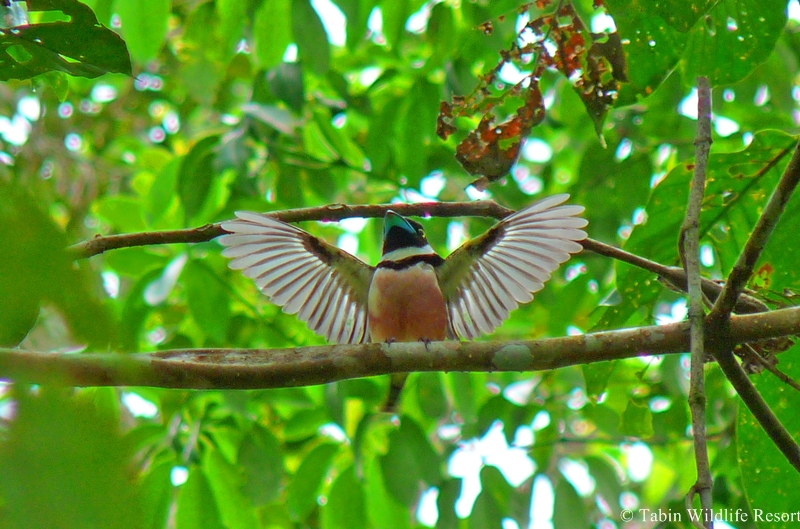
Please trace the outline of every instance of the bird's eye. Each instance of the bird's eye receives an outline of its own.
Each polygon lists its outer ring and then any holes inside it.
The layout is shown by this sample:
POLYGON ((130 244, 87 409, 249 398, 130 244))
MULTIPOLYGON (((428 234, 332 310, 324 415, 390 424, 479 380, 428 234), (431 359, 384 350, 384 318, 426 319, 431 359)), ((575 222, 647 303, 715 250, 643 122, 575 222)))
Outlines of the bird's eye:
POLYGON ((424 238, 425 237, 425 233, 423 229, 422 228, 418 228, 420 229, 417 229, 417 233, 419 236, 424 238))

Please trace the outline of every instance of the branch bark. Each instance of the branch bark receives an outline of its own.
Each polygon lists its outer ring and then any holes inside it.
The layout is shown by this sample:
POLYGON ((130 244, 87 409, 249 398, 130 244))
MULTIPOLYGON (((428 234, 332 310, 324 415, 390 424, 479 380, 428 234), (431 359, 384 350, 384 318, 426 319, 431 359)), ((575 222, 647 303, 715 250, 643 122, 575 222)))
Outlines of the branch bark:
MULTIPOLYGON (((515 211, 489 200, 470 202, 434 202, 407 204, 352 205, 334 204, 324 206, 267 212, 266 214, 285 222, 316 221, 338 221, 343 219, 357 217, 368 218, 383 217, 388 209, 405 216, 478 216, 502 219, 515 211)), ((207 242, 226 233, 218 223, 189 229, 101 236, 70 246, 67 250, 74 259, 82 259, 101 254, 109 250, 127 247, 166 244, 207 242)))
POLYGON ((692 522, 700 529, 713 527, 712 504, 712 488, 713 482, 710 470, 706 436, 706 398, 704 380, 705 351, 704 346, 704 321, 705 315, 699 256, 699 222, 701 207, 705 189, 707 165, 711 142, 711 93, 708 77, 698 77, 698 130, 695 142, 696 150, 694 171, 686 215, 680 233, 680 252, 687 278, 689 305, 691 362, 689 401, 692 420, 692 427, 697 476, 697 480, 686 496, 687 509, 691 507, 694 495, 699 495, 702 515, 702 521, 692 522))
MULTIPOLYGON (((683 353, 689 349, 689 323, 683 322, 664 326, 654 326, 548 339, 514 342, 434 342, 430 344, 412 343, 345 345, 266 350, 198 349, 132 354, 98 353, 43 353, 0 348, 0 378, 25 383, 77 386, 144 386, 191 389, 263 389, 321 384, 347 379, 401 372, 426 371, 536 371, 646 355, 683 353)), ((800 307, 731 318, 731 337, 738 343, 800 333, 800 307)))
POLYGON ((772 440, 798 472, 800 472, 800 447, 760 395, 736 359, 733 352, 734 343, 731 339, 730 316, 738 296, 749 279, 761 253, 785 208, 786 204, 800 180, 800 144, 799 142, 787 167, 743 249, 706 321, 706 328, 713 334, 709 349, 726 376, 746 405, 772 440))

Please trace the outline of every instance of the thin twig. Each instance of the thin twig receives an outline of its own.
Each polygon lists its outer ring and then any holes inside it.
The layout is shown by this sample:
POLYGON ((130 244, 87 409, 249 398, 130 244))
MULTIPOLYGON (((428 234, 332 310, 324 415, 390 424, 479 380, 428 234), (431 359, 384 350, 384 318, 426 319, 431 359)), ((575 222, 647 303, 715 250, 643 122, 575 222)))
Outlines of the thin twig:
MULTIPOLYGON (((800 447, 792 437, 758 392, 736 359, 731 348, 727 347, 713 354, 718 364, 745 404, 771 439, 795 469, 800 473, 800 447)), ((733 322, 733 316, 729 321, 733 322)))
POLYGON ((702 521, 692 521, 693 525, 701 529, 711 529, 713 525, 711 492, 713 483, 708 456, 705 413, 706 399, 704 380, 705 351, 704 346, 704 314, 703 296, 699 257, 699 220, 705 187, 707 165, 711 142, 711 93, 708 77, 698 77, 698 130, 695 142, 696 150, 694 171, 686 214, 680 233, 680 254, 686 271, 688 287, 690 334, 691 366, 689 402, 691 412, 697 479, 686 496, 687 507, 691 507, 694 495, 699 495, 702 515, 702 521))
MULTIPOLYGON (((338 221, 343 219, 356 217, 367 218, 383 217, 388 209, 403 215, 410 216, 480 216, 501 219, 515 212, 490 200, 471 202, 436 202, 405 204, 350 205, 334 204, 324 206, 267 212, 266 214, 285 222, 318 221, 338 221)), ((109 250, 127 247, 166 244, 207 242, 226 233, 218 223, 189 229, 104 236, 99 236, 67 248, 74 259, 89 258, 109 250)))
POLYGON ((744 344, 743 347, 745 351, 746 359, 749 361, 753 361, 767 370, 781 381, 799 392, 800 392, 800 384, 796 381, 780 370, 772 363, 760 355, 753 346, 749 344, 744 344))
MULTIPOLYGON (((340 380, 400 372, 442 371, 509 372, 550 370, 565 367, 647 355, 684 353, 689 347, 689 323, 682 322, 668 325, 644 327, 548 339, 513 342, 485 342, 379 343, 266 350, 242 349, 195 349, 132 354, 104 353, 46 353, 0 348, 0 378, 25 383, 77 386, 144 386, 191 389, 260 389, 323 384, 340 380)), ((800 308, 795 307, 730 318, 731 338, 736 344, 800 333, 800 308)))

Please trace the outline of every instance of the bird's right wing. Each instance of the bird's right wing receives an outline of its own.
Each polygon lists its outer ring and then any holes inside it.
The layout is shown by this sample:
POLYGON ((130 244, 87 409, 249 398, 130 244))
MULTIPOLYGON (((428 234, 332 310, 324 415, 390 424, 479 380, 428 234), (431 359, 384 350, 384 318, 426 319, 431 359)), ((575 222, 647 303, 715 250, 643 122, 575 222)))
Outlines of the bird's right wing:
POLYGON ((353 256, 292 225, 262 214, 242 211, 236 213, 237 219, 224 222, 220 226, 229 233, 217 239, 225 248, 221 254, 231 259, 230 268, 243 271, 244 275, 254 280, 259 289, 286 313, 295 314, 314 331, 333 343, 361 343, 369 341, 368 322, 368 290, 375 269, 353 256))

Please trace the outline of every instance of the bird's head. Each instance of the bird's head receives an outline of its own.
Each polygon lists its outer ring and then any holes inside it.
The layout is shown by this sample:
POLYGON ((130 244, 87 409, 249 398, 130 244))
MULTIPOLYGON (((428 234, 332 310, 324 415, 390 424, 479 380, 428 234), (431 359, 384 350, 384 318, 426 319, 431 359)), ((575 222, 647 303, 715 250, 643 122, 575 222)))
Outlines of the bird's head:
POLYGON ((432 251, 426 238, 424 230, 420 223, 402 216, 390 210, 385 214, 384 224, 383 257, 393 252, 413 254, 430 253, 432 251))

